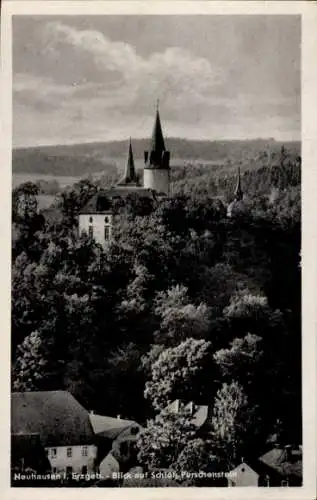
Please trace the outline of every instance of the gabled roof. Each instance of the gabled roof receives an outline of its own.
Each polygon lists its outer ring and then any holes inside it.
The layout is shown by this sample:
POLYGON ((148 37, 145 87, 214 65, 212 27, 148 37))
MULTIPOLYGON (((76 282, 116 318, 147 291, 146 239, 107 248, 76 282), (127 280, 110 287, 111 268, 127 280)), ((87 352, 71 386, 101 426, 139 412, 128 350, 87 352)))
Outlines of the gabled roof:
POLYGON ((94 414, 90 413, 89 416, 91 424, 96 435, 101 437, 108 438, 112 440, 117 438, 120 435, 126 431, 134 427, 140 429, 142 427, 134 421, 117 418, 94 414))
POLYGON ((112 187, 107 190, 102 190, 95 194, 88 202, 80 212, 82 214, 106 214, 111 212, 113 200, 119 198, 125 198, 129 196, 136 196, 144 198, 154 198, 155 194, 152 189, 148 189, 140 186, 128 185, 120 186, 112 187))
POLYGON ((94 433, 89 418, 89 414, 69 392, 63 391, 44 391, 42 392, 22 392, 12 393, 11 400, 11 434, 20 435, 39 434, 44 447, 45 446, 68 446, 91 444, 94 442, 94 433))
POLYGON ((123 176, 118 183, 118 186, 125 186, 131 184, 138 185, 135 168, 133 154, 131 140, 131 138, 130 138, 127 161, 124 174, 123 176))
POLYGON ((260 457, 259 461, 277 472, 283 476, 291 476, 302 477, 302 451, 299 449, 274 448, 260 457))
POLYGON ((151 143, 151 151, 161 152, 165 151, 165 146, 162 129, 159 111, 158 107, 157 107, 155 120, 152 134, 151 143))
MULTIPOLYGON (((188 410, 191 416, 191 420, 192 424, 199 428, 206 422, 208 417, 209 409, 208 405, 196 405, 191 402, 185 405, 183 409, 188 410)), ((181 402, 179 400, 175 400, 167 406, 168 410, 174 413, 178 413, 181 402)))

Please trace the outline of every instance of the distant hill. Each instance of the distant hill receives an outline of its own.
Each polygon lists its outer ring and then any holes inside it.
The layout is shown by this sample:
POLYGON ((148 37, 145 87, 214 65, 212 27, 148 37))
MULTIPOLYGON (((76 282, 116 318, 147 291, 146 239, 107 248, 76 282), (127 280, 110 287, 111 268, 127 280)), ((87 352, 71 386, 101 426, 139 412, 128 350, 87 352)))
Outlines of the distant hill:
MULTIPOLYGON (((43 146, 26 148, 17 148, 13 150, 12 157, 13 174, 25 173, 58 176, 81 176, 103 171, 113 172, 122 167, 127 151, 127 141, 112 141, 110 142, 86 143, 70 145, 43 146)), ((253 158, 265 151, 269 154, 280 152, 282 144, 289 150, 300 155, 300 142, 288 142, 284 143, 278 142, 273 139, 267 139, 220 141, 200 141, 175 138, 171 138, 166 141, 166 145, 172 154, 172 163, 179 164, 189 161, 212 163, 220 163, 228 160, 235 161, 253 158)), ((149 146, 149 139, 134 139, 133 148, 137 166, 141 166, 144 152, 149 146)))

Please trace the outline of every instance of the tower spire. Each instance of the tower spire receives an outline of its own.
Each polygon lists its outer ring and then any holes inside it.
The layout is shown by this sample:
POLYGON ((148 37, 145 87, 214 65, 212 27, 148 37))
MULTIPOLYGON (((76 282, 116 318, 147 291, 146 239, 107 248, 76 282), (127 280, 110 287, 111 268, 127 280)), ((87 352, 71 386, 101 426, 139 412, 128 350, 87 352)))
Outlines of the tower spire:
POLYGON ((159 152, 161 153, 165 151, 165 145, 164 140, 161 123, 159 111, 159 99, 157 99, 156 110, 156 114, 153 131, 152 135, 151 146, 151 151, 159 152))
POLYGON ((136 172, 135 169, 133 153, 132 146, 131 138, 130 136, 129 143, 128 152, 126 165, 124 174, 120 181, 119 181, 118 185, 137 184, 136 172))
POLYGON ((237 201, 241 201, 243 198, 243 193, 241 183, 241 178, 240 167, 238 167, 237 182, 236 187, 234 192, 235 200, 237 201))

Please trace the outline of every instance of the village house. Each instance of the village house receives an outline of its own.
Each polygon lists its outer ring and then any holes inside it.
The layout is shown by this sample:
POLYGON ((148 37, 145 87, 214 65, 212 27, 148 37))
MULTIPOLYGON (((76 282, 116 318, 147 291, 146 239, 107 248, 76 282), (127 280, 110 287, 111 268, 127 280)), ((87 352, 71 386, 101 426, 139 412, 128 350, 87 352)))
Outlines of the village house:
POLYGON ((131 454, 130 448, 137 438, 142 428, 139 424, 134 421, 100 415, 89 412, 67 391, 47 391, 45 392, 21 392, 12 394, 11 411, 11 427, 13 463, 16 469, 23 470, 27 467, 41 471, 49 469, 52 474, 72 475, 73 473, 80 474, 90 474, 99 473, 104 476, 110 475, 109 463, 115 464, 114 470, 123 468, 112 455, 112 450, 118 450, 118 453, 129 466, 131 454), (40 451, 36 453, 37 459, 32 458, 32 451, 36 448, 40 451))
POLYGON ((20 435, 38 434, 51 466, 52 473, 93 473, 96 469, 97 447, 95 441, 95 437, 88 413, 71 394, 65 391, 47 391, 43 392, 21 392, 12 394, 11 407, 11 434, 20 435))
POLYGON ((277 487, 298 486, 302 486, 302 450, 298 447, 288 446, 282 447, 276 446, 261 456, 256 460, 242 460, 231 472, 228 482, 228 487, 243 486, 273 486, 277 487))

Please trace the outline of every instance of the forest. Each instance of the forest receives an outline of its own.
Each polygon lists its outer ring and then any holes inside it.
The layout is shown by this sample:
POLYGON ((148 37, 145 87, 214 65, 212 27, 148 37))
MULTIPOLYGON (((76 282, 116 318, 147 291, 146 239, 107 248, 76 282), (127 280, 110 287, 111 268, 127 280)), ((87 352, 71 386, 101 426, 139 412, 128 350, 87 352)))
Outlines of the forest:
POLYGON ((87 237, 78 237, 78 212, 100 186, 107 187, 107 177, 96 181, 85 179, 60 192, 51 211, 39 211, 37 205, 38 186, 29 182, 21 185, 12 192, 12 391, 67 389, 88 409, 100 414, 133 419, 146 427, 137 445, 138 462, 149 467, 194 470, 205 468, 228 470, 243 457, 257 457, 267 450, 272 435, 281 444, 301 444, 301 161, 299 155, 284 147, 272 157, 264 151, 256 160, 257 167, 241 163, 242 185, 245 197, 245 210, 231 218, 226 217, 226 204, 232 199, 236 176, 236 162, 225 169, 187 164, 172 171, 172 196, 159 201, 129 197, 125 204, 118 202, 114 208, 122 221, 106 251, 87 237), (208 432, 203 435, 193 428, 185 411, 176 416, 166 412, 167 405, 177 399, 185 404, 208 405, 208 432))

